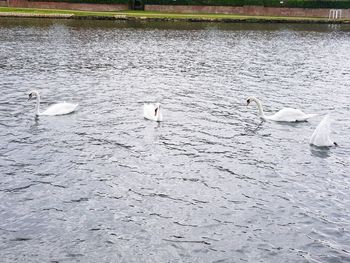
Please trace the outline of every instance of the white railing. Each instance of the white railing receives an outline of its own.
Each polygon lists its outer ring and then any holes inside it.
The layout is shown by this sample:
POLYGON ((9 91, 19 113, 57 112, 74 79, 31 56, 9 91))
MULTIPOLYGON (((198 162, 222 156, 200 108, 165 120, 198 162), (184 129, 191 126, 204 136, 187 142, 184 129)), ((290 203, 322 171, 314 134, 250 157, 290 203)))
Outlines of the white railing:
POLYGON ((329 12, 329 19, 335 20, 337 19, 341 19, 342 15, 342 10, 340 9, 330 9, 329 12))

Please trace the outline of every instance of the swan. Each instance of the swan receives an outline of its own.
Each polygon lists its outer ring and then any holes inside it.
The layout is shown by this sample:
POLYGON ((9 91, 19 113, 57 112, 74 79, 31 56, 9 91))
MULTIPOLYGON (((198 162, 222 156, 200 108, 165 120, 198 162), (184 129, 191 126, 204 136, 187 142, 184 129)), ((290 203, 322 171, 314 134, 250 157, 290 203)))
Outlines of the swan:
POLYGON ((144 118, 150 120, 159 122, 163 120, 163 118, 161 110, 160 103, 155 103, 157 104, 144 104, 144 118))
POLYGON ((270 120, 278 122, 292 122, 307 121, 308 119, 313 117, 317 115, 318 114, 306 114, 300 110, 298 109, 288 108, 284 108, 272 115, 266 116, 264 113, 262 105, 260 100, 254 97, 249 97, 247 100, 247 107, 252 101, 257 104, 260 117, 261 118, 265 120, 270 120))
POLYGON ((61 103, 54 104, 48 107, 45 111, 41 112, 40 111, 40 95, 38 91, 36 90, 32 90, 29 94, 29 96, 28 101, 32 99, 35 95, 36 97, 36 102, 35 113, 37 116, 42 115, 51 116, 68 114, 72 112, 77 108, 78 104, 68 103, 65 102, 61 103))
POLYGON ((320 147, 326 147, 337 146, 337 143, 330 139, 331 130, 330 127, 331 121, 329 115, 327 114, 318 125, 312 135, 310 139, 310 145, 312 145, 320 147))

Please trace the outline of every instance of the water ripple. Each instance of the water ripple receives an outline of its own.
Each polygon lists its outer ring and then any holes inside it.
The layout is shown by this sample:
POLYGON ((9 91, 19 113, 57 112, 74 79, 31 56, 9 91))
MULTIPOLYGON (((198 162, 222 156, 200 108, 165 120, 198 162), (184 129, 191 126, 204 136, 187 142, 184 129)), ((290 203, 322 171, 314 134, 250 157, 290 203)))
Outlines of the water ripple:
POLYGON ((19 19, 0 18, 0 83, 2 94, 0 101, 0 173, 2 177, 0 184, 0 209, 1 255, 4 262, 233 262, 305 262, 348 262, 350 258, 349 163, 350 149, 348 141, 350 98, 349 26, 310 25, 182 23, 145 23, 129 22, 19 19), (252 95, 262 98, 267 115, 285 107, 294 107, 320 115, 306 123, 284 124, 261 121, 254 106, 245 107, 246 98, 252 95), (80 106, 76 113, 57 117, 34 117, 34 102, 27 102, 28 91, 34 88, 41 90, 43 108, 62 100, 78 102, 80 106), (322 116, 329 112, 333 119, 333 135, 340 146, 332 149, 317 149, 308 145, 308 140, 322 116), (142 116, 143 103, 161 101, 165 121, 159 124, 144 120, 142 116))

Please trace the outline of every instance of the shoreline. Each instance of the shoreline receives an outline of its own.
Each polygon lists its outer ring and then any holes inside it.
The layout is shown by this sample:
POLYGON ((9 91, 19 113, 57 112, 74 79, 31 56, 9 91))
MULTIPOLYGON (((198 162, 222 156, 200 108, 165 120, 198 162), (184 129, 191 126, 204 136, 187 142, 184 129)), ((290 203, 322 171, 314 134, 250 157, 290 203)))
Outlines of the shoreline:
POLYGON ((284 17, 262 16, 249 16, 220 14, 198 14, 168 13, 137 11, 126 11, 104 12, 89 12, 74 10, 41 9, 12 8, 0 7, 0 18, 35 18, 58 19, 96 20, 108 20, 141 21, 155 21, 160 22, 164 21, 169 22, 175 21, 190 22, 210 22, 233 23, 289 23, 322 24, 350 24, 350 20, 343 19, 337 20, 332 20, 323 18, 303 17, 284 17))

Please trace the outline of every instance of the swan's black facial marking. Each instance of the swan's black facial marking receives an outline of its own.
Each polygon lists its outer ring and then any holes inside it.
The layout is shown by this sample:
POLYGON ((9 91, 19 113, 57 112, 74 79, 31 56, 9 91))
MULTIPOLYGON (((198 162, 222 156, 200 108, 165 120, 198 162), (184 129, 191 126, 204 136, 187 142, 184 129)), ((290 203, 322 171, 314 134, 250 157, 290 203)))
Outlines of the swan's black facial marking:
POLYGON ((249 99, 247 99, 247 106, 250 104, 251 100, 249 99))
POLYGON ((157 116, 158 108, 158 106, 155 110, 155 116, 157 116))
POLYGON ((33 93, 30 93, 29 96, 28 101, 31 100, 31 99, 33 95, 33 93))

